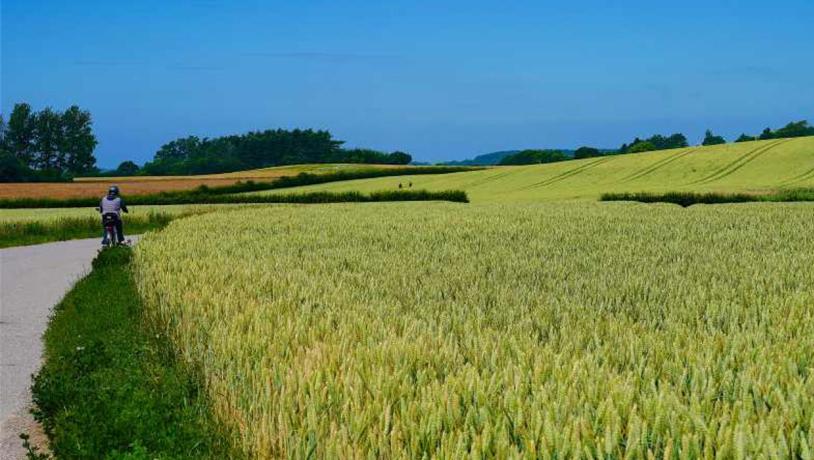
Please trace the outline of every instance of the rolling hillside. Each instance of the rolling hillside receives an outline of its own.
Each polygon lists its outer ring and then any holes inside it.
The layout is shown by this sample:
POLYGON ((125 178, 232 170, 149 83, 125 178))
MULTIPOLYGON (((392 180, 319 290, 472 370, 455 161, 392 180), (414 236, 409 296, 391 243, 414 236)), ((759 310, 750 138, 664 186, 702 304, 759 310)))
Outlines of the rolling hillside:
POLYGON ((400 183, 406 187, 410 181, 414 188, 424 188, 429 190, 464 189, 473 202, 526 202, 580 198, 595 199, 603 192, 681 191, 761 192, 779 188, 804 187, 814 186, 814 137, 748 142, 707 147, 693 147, 636 154, 610 156, 542 165, 499 167, 485 170, 436 176, 409 176, 349 181, 277 191, 272 193, 323 190, 338 191, 357 190, 365 192, 396 188, 400 183))

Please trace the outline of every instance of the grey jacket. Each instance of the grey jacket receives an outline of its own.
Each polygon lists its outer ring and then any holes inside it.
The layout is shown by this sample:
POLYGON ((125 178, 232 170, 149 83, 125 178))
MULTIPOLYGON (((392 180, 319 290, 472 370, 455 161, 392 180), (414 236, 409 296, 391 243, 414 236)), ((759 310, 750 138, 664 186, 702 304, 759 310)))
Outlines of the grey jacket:
POLYGON ((121 197, 112 197, 108 195, 102 198, 100 204, 99 208, 102 215, 106 214, 111 213, 121 216, 121 211, 128 212, 128 210, 121 197))

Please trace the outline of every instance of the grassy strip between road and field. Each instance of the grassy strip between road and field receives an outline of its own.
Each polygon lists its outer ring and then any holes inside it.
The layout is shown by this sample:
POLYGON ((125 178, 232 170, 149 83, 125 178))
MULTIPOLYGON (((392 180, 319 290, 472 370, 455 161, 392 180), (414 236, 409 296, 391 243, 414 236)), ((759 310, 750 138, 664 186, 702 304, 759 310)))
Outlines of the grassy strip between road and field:
MULTIPOLYGON (((37 221, 0 223, 0 248, 20 246, 75 239, 97 237, 101 239, 102 229, 99 217, 69 217, 48 221, 37 221)), ((125 223, 125 234, 137 234, 152 230, 161 229, 173 219, 182 216, 159 213, 151 213, 144 216, 127 217, 125 223)))
POLYGON ((606 193, 601 196, 600 201, 635 201, 645 203, 671 203, 686 207, 697 204, 713 204, 759 202, 791 202, 814 201, 814 188, 801 188, 797 189, 780 190, 765 194, 725 193, 714 193, 677 192, 657 193, 642 192, 630 193, 606 193))
POLYGON ((199 385, 200 380, 181 363, 173 351, 166 335, 147 321, 130 270, 131 248, 118 247, 102 251, 94 261, 92 272, 77 283, 56 308, 44 337, 45 350, 43 367, 35 377, 32 389, 35 419, 41 423, 50 441, 50 449, 56 458, 231 458, 236 453, 231 451, 229 438, 211 418, 209 403, 199 385))
MULTIPOLYGON (((240 193, 261 191, 360 179, 395 176, 413 175, 444 174, 476 170, 481 168, 459 167, 421 167, 417 168, 374 169, 358 171, 339 171, 327 174, 300 173, 294 176, 283 176, 268 182, 247 181, 219 187, 210 187, 203 185, 191 190, 171 191, 152 194, 127 196, 127 204, 150 205, 221 203, 234 203, 235 198, 224 198, 240 193)), ((0 199, 0 208, 51 208, 97 206, 99 198, 74 197, 72 198, 18 198, 0 199)), ((270 202, 268 201, 251 201, 255 202, 270 202)))

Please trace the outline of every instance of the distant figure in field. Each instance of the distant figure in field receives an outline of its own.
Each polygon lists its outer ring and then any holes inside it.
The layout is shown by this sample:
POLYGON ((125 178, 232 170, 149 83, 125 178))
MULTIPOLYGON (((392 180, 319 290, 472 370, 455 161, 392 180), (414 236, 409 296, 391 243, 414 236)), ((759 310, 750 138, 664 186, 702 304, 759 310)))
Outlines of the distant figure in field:
POLYGON ((120 244, 124 242, 123 225, 121 217, 121 213, 123 210, 127 214, 129 212, 123 200, 119 195, 119 189, 115 184, 108 189, 108 194, 101 199, 99 208, 97 208, 102 216, 104 222, 105 215, 115 216, 117 239, 120 244))
POLYGON ((398 186, 399 189, 402 189, 402 183, 399 183, 398 186))
POLYGON ((408 188, 412 188, 413 184, 411 180, 408 184, 408 188))

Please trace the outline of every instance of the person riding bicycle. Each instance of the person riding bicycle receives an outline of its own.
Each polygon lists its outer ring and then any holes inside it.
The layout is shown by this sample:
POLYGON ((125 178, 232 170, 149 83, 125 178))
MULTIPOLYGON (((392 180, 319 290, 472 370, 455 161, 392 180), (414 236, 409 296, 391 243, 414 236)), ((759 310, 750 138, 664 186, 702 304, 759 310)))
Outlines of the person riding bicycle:
MULTIPOLYGON (((121 217, 121 213, 123 210, 127 214, 129 212, 123 200, 119 195, 119 189, 115 184, 108 189, 108 194, 101 199, 99 208, 98 209, 102 216, 103 224, 106 217, 110 219, 114 219, 118 242, 120 244, 124 242, 123 225, 121 217)), ((107 238, 106 233, 102 244, 106 243, 107 238)))

